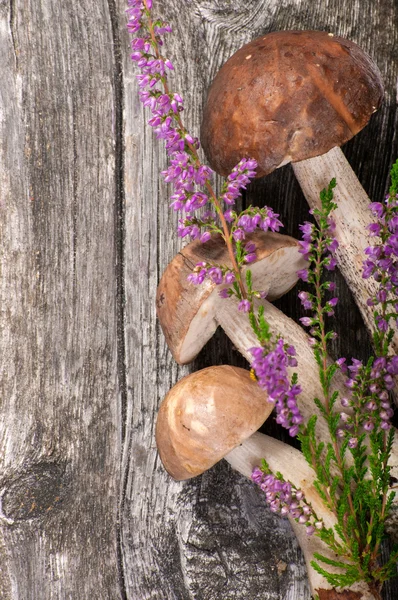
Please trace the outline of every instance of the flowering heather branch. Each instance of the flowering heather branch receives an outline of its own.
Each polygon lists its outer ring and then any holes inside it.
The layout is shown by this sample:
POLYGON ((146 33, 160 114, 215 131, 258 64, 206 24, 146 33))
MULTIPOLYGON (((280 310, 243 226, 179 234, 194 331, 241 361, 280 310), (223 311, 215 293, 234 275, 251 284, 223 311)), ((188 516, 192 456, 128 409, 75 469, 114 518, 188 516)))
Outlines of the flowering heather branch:
POLYGON ((385 355, 393 335, 390 325, 393 320, 397 322, 398 314, 398 305, 397 301, 398 291, 398 185, 398 163, 394 164, 391 173, 392 183, 384 204, 375 202, 370 205, 372 213, 377 219, 375 223, 371 224, 368 228, 370 237, 379 238, 379 242, 365 249, 366 258, 364 264, 362 277, 366 279, 372 277, 379 283, 377 294, 368 300, 368 305, 374 308, 374 317, 377 327, 374 337, 375 348, 378 356, 385 355))
POLYGON ((271 511, 282 516, 291 516, 298 523, 305 525, 307 535, 310 536, 317 530, 321 530, 325 527, 323 521, 317 517, 311 506, 306 500, 303 492, 295 487, 291 482, 285 481, 281 473, 272 474, 267 462, 263 459, 261 467, 254 467, 251 478, 264 492, 271 511))
MULTIPOLYGON (((277 231, 281 224, 271 209, 253 210, 253 216, 245 215, 247 221, 239 222, 238 214, 231 222, 231 211, 236 200, 255 174, 257 163, 254 159, 243 158, 229 175, 223 187, 220 198, 217 197, 211 184, 212 172, 208 166, 202 164, 198 154, 199 140, 189 134, 182 122, 183 100, 179 94, 170 91, 167 79, 167 73, 174 68, 170 60, 164 57, 161 52, 164 34, 171 32, 171 27, 160 20, 154 21, 151 16, 152 1, 144 0, 128 0, 128 29, 133 35, 140 31, 140 36, 133 39, 131 43, 132 49, 131 59, 136 62, 141 71, 137 78, 140 90, 139 95, 143 105, 151 109, 152 117, 148 122, 159 139, 164 139, 171 164, 162 174, 166 182, 172 184, 173 190, 171 206, 174 210, 183 212, 183 216, 179 219, 178 234, 181 238, 189 235, 193 239, 199 238, 203 242, 208 241, 212 233, 218 233, 222 235, 227 246, 237 287, 242 300, 246 300, 246 291, 241 279, 241 271, 236 259, 233 247, 233 241, 245 239, 245 231, 253 231, 253 226, 268 230, 277 231), (203 215, 197 214, 198 209, 208 208, 203 215), (228 207, 227 216, 222 209, 223 202, 228 207), (227 220, 232 223, 232 228, 228 226, 227 220), (220 224, 216 219, 217 214, 220 224)), ((200 283, 208 274, 203 265, 197 265, 200 276, 191 279, 193 283, 200 283)))
MULTIPOLYGON (((311 338, 324 395, 323 401, 314 399, 323 417, 327 421, 332 440, 330 444, 317 443, 315 433, 316 417, 300 433, 303 453, 317 475, 316 486, 325 503, 339 517, 336 532, 344 543, 346 555, 357 564, 358 578, 372 577, 382 583, 384 577, 377 565, 378 552, 384 529, 385 518, 394 495, 388 495, 389 475, 388 461, 393 441, 390 419, 393 413, 390 405, 388 392, 393 386, 393 376, 398 374, 398 358, 387 356, 393 333, 379 324, 380 333, 376 335, 378 357, 370 359, 366 365, 355 359, 347 367, 345 358, 339 359, 335 365, 329 365, 327 359, 327 343, 335 334, 326 331, 324 315, 333 316, 337 298, 325 299, 325 293, 335 289, 331 283, 321 281, 324 269, 329 270, 335 266, 333 254, 338 245, 333 236, 334 225, 330 215, 335 207, 333 200, 334 179, 321 194, 322 210, 316 210, 320 228, 308 223, 302 226, 303 238, 301 252, 307 256, 311 268, 300 273, 301 278, 312 285, 314 292, 300 292, 299 296, 305 309, 312 311, 313 316, 301 318, 303 324, 311 328, 311 338), (346 374, 347 395, 339 400, 344 410, 341 414, 336 410, 338 394, 332 391, 332 378, 338 367, 346 374), (345 458, 348 450, 354 461, 352 466, 348 466, 345 458), (365 478, 369 470, 371 477, 365 478)), ((387 299, 387 294, 380 295, 380 290, 395 292, 397 288, 389 284, 393 270, 394 260, 385 260, 385 256, 391 257, 389 240, 395 230, 393 211, 387 216, 390 206, 397 204, 387 199, 388 210, 376 209, 384 222, 371 229, 375 235, 385 233, 377 252, 367 251, 367 255, 380 257, 371 266, 368 259, 365 264, 365 275, 373 274, 381 286, 371 304, 382 303, 382 310, 374 313, 375 321, 381 323, 397 316, 387 312, 388 303, 395 305, 393 298, 387 299)), ((328 579, 327 572, 318 565, 314 567, 328 579)), ((336 583, 335 575, 330 575, 330 582, 336 583)))

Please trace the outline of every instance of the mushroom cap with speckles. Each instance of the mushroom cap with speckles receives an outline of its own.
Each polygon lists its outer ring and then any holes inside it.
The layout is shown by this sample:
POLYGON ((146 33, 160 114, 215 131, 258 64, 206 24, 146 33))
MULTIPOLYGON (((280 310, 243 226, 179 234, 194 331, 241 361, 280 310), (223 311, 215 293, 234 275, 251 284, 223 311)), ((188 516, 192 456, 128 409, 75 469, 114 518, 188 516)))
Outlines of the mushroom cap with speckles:
MULTIPOLYGON (((193 241, 182 249, 167 267, 158 286, 156 300, 157 314, 168 345, 176 361, 180 364, 186 364, 193 360, 213 334, 217 327, 217 312, 224 309, 232 300, 220 298, 218 292, 226 285, 217 285, 207 279, 200 285, 191 284, 187 278, 197 264, 204 261, 213 264, 231 266, 226 246, 220 235, 214 235, 211 240, 203 244, 198 240, 193 241)), ((276 233, 259 231, 246 236, 246 241, 253 241, 256 245, 256 261, 243 268, 243 274, 248 267, 252 273, 254 290, 259 292, 267 291, 267 300, 275 300, 291 289, 297 282, 297 271, 306 267, 307 263, 299 252, 299 244, 294 238, 276 233)))
POLYGON ((174 479, 181 480, 197 476, 210 468, 256 431, 268 417, 275 405, 267 400, 267 395, 250 376, 249 372, 240 368, 228 366, 213 366, 186 376, 173 387, 162 402, 159 412, 156 427, 156 441, 160 457, 165 468, 174 479))
POLYGON ((209 90, 201 128, 201 142, 210 165, 217 172, 226 176, 243 157, 255 158, 258 163, 257 177, 262 176, 289 162, 295 162, 321 155, 349 140, 367 124, 372 113, 378 109, 383 99, 383 86, 379 70, 370 58, 353 42, 321 31, 281 31, 265 35, 242 47, 224 65, 218 73, 209 90))

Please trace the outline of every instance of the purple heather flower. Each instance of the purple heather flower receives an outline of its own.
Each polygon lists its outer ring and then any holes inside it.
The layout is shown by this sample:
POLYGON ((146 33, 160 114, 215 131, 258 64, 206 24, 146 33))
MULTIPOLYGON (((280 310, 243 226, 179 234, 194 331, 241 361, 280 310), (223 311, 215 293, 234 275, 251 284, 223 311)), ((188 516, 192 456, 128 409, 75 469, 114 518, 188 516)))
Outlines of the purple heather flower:
POLYGON ((305 222, 303 225, 299 225, 299 229, 302 231, 303 236, 302 236, 304 241, 309 242, 313 241, 312 240, 312 236, 314 232, 314 226, 313 224, 309 222, 305 222))
POLYGON ((309 259, 312 248, 311 243, 306 241, 299 241, 300 248, 299 249, 299 253, 301 253, 302 254, 304 259, 307 260, 309 259))
POLYGON ((236 274, 232 271, 227 271, 225 275, 225 282, 228 284, 230 284, 234 282, 236 278, 235 275, 236 274))
POLYGON ((250 301, 246 299, 244 299, 240 301, 238 305, 238 310, 246 313, 250 311, 251 305, 250 301))
POLYGON ((370 209, 373 215, 379 218, 380 220, 383 216, 384 212, 384 205, 378 202, 374 202, 370 204, 370 209))
POLYGON ((301 291, 303 292, 299 292, 298 296, 301 301, 304 308, 304 309, 309 310, 313 308, 313 303, 311 299, 310 294, 307 292, 301 291))
POLYGON ((299 319, 302 324, 307 327, 307 326, 311 326, 313 323, 313 319, 312 319, 309 317, 303 317, 299 319))
POLYGON ((327 270, 332 271, 334 270, 337 264, 337 262, 335 258, 333 257, 327 257, 325 260, 325 261, 324 265, 327 270))
POLYGON ((364 427, 365 431, 370 432, 374 429, 374 424, 373 422, 369 420, 370 421, 366 421, 363 427, 364 427))
POLYGON ((222 283, 223 283, 223 275, 221 269, 218 267, 211 267, 208 271, 208 275, 209 277, 213 282, 214 283, 218 285, 222 283))
POLYGON ((245 234, 243 230, 244 229, 237 228, 233 233, 233 237, 235 241, 242 241, 244 238, 245 240, 245 234))
POLYGON ((204 243, 210 240, 211 238, 211 236, 210 232, 206 231, 205 232, 204 231, 200 237, 200 242, 203 243, 204 243))
POLYGON ((307 269, 303 269, 298 271, 297 270, 297 274, 298 278, 305 282, 308 282, 309 274, 309 273, 307 269))
POLYGON ((289 515, 298 522, 306 526, 306 531, 309 536, 315 532, 315 528, 319 529, 323 529, 323 522, 317 520, 310 505, 307 503, 302 490, 295 488, 292 484, 270 474, 266 474, 257 467, 252 470, 252 479, 260 488, 265 494, 266 499, 272 512, 285 516, 289 515))
POLYGON ((300 386, 291 384, 289 380, 287 368, 291 366, 296 366, 295 352, 292 347, 285 348, 283 340, 279 338, 273 351, 267 353, 265 349, 261 347, 256 347, 249 349, 253 357, 251 365, 255 372, 260 387, 268 392, 268 400, 275 403, 277 415, 277 422, 289 430, 289 435, 296 436, 299 430, 299 425, 303 422, 303 418, 297 406, 297 397, 301 392, 300 386))

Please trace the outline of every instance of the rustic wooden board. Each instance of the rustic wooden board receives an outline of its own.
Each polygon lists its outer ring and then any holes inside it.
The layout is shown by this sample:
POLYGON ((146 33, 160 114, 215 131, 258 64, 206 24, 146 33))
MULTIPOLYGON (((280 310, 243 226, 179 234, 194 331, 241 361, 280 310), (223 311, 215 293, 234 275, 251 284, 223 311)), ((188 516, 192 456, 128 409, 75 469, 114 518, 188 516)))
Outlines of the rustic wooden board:
MULTIPOLYGON (((169 387, 188 370, 176 367, 166 348, 155 319, 155 286, 162 272, 179 247, 175 234, 176 219, 167 206, 168 189, 157 177, 158 170, 165 168, 165 152, 144 125, 147 117, 138 104, 131 66, 125 56, 126 188, 126 356, 128 393, 133 405, 126 435, 130 445, 123 466, 126 482, 123 500, 124 567, 127 596, 135 598, 192 598, 203 600, 223 598, 309 598, 303 579, 303 565, 291 536, 278 535, 285 526, 258 508, 264 501, 242 478, 232 473, 224 463, 196 480, 182 484, 171 482, 158 462, 153 440, 153 427, 157 406, 169 387), (143 272, 150 274, 144 289, 138 285, 143 272), (143 353, 136 355, 137 336, 142 340, 143 353), (252 528, 251 517, 265 520, 252 528), (278 559, 288 566, 278 574, 278 559), (137 249, 136 241, 139 236, 143 244, 137 249), (137 311, 137 300, 142 308, 137 311)), ((354 2, 245 1, 233 2, 223 0, 180 2, 168 0, 158 3, 159 13, 173 24, 174 32, 167 38, 167 52, 176 66, 174 89, 182 93, 187 107, 183 117, 190 130, 197 133, 207 86, 225 60, 245 42, 265 32, 285 28, 320 28, 348 36, 359 43, 376 58, 387 82, 387 103, 368 129, 347 146, 347 154, 365 187, 375 199, 384 195, 390 162, 397 152, 395 133, 395 83, 398 67, 395 59, 397 37, 394 2, 379 2, 377 7, 354 2), (369 35, 370 28, 378 34, 369 35)), ((263 205, 267 203, 279 210, 290 234, 298 235, 298 225, 307 218, 306 206, 289 166, 252 185, 245 201, 263 205)), ((345 337, 335 345, 335 354, 369 352, 368 339, 349 293, 337 275, 339 290, 343 294, 341 330, 345 337)), ((194 370, 213 364, 245 364, 222 333, 217 334, 190 368, 194 370)), ((294 293, 279 304, 294 317, 300 314, 294 293)))
POLYGON ((1 372, 0 471, 2 495, 1 547, 0 594, 1 599, 98 598, 120 598, 117 562, 117 520, 120 442, 120 407, 117 377, 115 203, 115 72, 111 21, 107 2, 60 3, 52 1, 0 2, 0 124, 1 128, 0 159, 1 204, 0 209, 1 268, 0 287, 1 325, 0 330, 1 372))
MULTIPOLYGON (((309 599, 302 557, 287 524, 269 514, 260 493, 222 463, 202 477, 184 484, 171 482, 157 459, 153 436, 157 408, 165 393, 184 373, 212 364, 245 364, 222 333, 218 333, 190 368, 178 368, 169 354, 155 318, 155 293, 159 276, 180 245, 175 234, 176 217, 168 209, 168 189, 158 178, 166 163, 165 153, 145 124, 147 117, 139 104, 133 67, 130 63, 123 2, 0 0, 0 351, 1 359, 0 392, 0 598, 5 600, 90 599, 134 600, 309 599)), ((389 166, 397 154, 395 88, 397 76, 397 7, 394 0, 317 0, 311 4, 302 0, 154 0, 154 9, 172 23, 175 32, 168 39, 167 53, 176 65, 175 88, 183 94, 187 108, 183 118, 191 130, 197 132, 207 86, 223 62, 243 43, 264 32, 287 28, 328 29, 357 41, 377 60, 387 85, 386 103, 368 128, 347 146, 346 153, 363 184, 374 199, 380 199, 386 188, 389 166)), ((298 224, 307 218, 304 200, 288 166, 252 186, 244 201, 275 206, 287 225, 287 232, 298 235, 298 224)), ((341 278, 337 277, 341 298, 340 340, 335 344, 335 354, 368 352, 367 336, 341 278)), ((294 317, 300 315, 294 292, 279 304, 294 317)), ((386 589, 385 599, 397 598, 397 588, 386 589)))

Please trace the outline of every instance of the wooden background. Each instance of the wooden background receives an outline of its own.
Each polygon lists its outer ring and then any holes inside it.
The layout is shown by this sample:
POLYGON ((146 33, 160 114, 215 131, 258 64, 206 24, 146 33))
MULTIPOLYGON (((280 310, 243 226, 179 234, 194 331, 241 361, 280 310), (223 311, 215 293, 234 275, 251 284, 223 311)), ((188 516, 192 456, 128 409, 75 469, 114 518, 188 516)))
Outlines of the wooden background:
MULTIPOLYGON (((212 364, 245 364, 222 333, 217 334, 190 368, 177 368, 167 350, 155 316, 155 291, 161 273, 180 245, 175 234, 176 217, 168 209, 168 188, 158 178, 166 163, 165 153, 145 124, 147 117, 139 104, 133 66, 130 62, 123 1, 115 0, 0 0, 0 527, 0 598, 7 600, 87 599, 144 600, 308 600, 309 594, 301 555, 287 524, 267 512, 262 495, 223 463, 191 482, 175 483, 166 475, 157 457, 153 434, 157 408, 166 391, 185 373, 212 364)), ((347 157, 373 200, 382 199, 391 162, 398 156, 396 132, 396 82, 398 71, 397 2, 387 0, 154 0, 154 11, 170 21, 175 32, 168 36, 167 52, 177 67, 172 87, 183 95, 187 108, 183 118, 191 130, 197 133, 206 89, 221 64, 244 43, 261 34, 278 29, 311 28, 331 31, 356 41, 377 61, 386 83, 386 102, 369 126, 346 146, 347 157)), ((288 233, 298 235, 298 224, 307 218, 305 204, 289 165, 251 187, 244 202, 271 205, 280 212, 288 233)), ((336 277, 342 299, 339 312, 341 336, 334 349, 336 355, 366 356, 369 341, 342 278, 336 277)), ((294 291, 279 304, 293 317, 301 315, 294 291)), ((398 598, 397 587, 386 588, 385 599, 398 598)))

